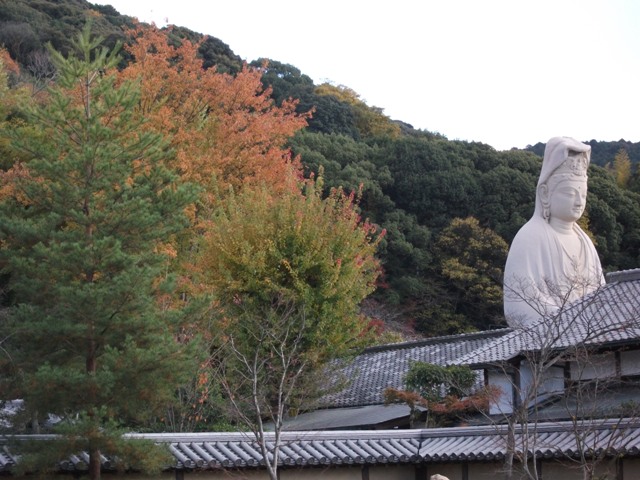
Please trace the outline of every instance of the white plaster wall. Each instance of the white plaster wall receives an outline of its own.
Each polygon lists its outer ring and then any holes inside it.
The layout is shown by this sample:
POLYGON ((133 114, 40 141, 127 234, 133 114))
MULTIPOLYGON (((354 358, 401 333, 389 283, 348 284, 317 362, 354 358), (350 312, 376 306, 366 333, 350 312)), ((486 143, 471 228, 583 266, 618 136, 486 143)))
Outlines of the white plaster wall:
POLYGON ((608 378, 616 376, 615 356, 613 352, 606 352, 608 353, 590 355, 586 361, 574 362, 576 361, 570 362, 571 378, 573 380, 584 380, 608 378))
POLYGON ((369 480, 398 480, 415 479, 415 466, 411 465, 388 465, 386 466, 373 466, 369 468, 369 480))
POLYGON ((488 385, 499 387, 501 394, 497 402, 492 402, 489 413, 493 415, 498 414, 509 414, 513 412, 513 385, 512 378, 503 372, 489 371, 488 374, 488 385))
POLYGON ((640 374, 640 350, 630 350, 620 352, 621 370, 621 375, 636 375, 640 374))
POLYGON ((552 395, 564 392, 564 367, 560 366, 553 366, 548 368, 543 372, 536 372, 535 369, 528 360, 523 360, 520 365, 520 397, 523 402, 527 401, 529 406, 536 403, 544 400, 552 395), (537 389, 535 383, 538 383, 537 389))

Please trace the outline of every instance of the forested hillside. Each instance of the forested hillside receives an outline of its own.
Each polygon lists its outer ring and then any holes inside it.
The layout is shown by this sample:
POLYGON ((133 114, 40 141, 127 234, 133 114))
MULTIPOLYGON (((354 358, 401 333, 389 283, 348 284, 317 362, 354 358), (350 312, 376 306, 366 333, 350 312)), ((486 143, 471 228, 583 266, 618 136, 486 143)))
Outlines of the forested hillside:
MULTIPOLYGON (((501 276, 508 245, 519 228, 532 214, 535 188, 544 144, 535 145, 525 150, 497 151, 483 143, 450 141, 444 135, 418 130, 400 120, 390 120, 381 108, 369 106, 349 87, 326 84, 317 85, 299 69, 274 59, 256 59, 248 66, 261 72, 262 83, 279 108, 294 98, 296 114, 307 116, 307 125, 286 141, 294 156, 300 160, 305 177, 322 173, 325 196, 335 186, 356 193, 362 216, 386 231, 378 250, 383 272, 377 290, 369 299, 366 312, 383 320, 392 319, 426 336, 503 326, 501 276)), ((589 140, 593 151, 586 222, 607 271, 639 266, 640 242, 640 183, 636 166, 640 156, 640 145, 622 141, 589 140)), ((104 36, 109 47, 118 40, 129 41, 122 29, 133 26, 133 20, 108 7, 93 5, 83 0, 50 1, 22 0, 0 4, 0 41, 25 74, 42 81, 54 75, 42 44, 49 42, 63 54, 69 50, 69 41, 91 17, 95 32, 104 36)), ((206 68, 233 75, 242 73, 242 63, 229 46, 214 38, 176 26, 168 33, 171 43, 178 46, 183 38, 199 43, 198 52, 206 68)), ((133 57, 126 51, 119 68, 124 68, 133 57)))
MULTIPOLYGON (((498 151, 483 143, 455 141, 386 117, 382 108, 369 106, 349 87, 315 83, 299 69, 272 59, 257 59, 247 66, 221 41, 181 27, 159 29, 81 0, 18 0, 0 3, 0 432, 58 434, 53 442, 12 444, 24 470, 47 473, 62 457, 87 451, 88 477, 99 480, 104 455, 114 460, 116 469, 155 472, 168 463, 163 449, 121 435, 125 431, 170 432, 232 430, 251 431, 266 453, 265 424, 280 430, 287 415, 315 408, 336 359, 347 360, 368 345, 503 326, 502 276, 509 243, 532 213, 541 157, 532 150, 498 151)), ((640 266, 640 187, 635 144, 597 141, 589 174, 589 197, 583 222, 609 271, 640 266)))

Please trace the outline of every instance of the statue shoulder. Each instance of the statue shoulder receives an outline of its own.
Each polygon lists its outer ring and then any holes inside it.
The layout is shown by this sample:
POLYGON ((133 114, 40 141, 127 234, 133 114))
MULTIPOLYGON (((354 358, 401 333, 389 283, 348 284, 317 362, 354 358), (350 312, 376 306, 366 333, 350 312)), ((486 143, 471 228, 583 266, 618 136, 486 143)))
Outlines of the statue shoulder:
POLYGON ((511 245, 510 251, 522 247, 527 249, 547 242, 549 239, 551 227, 541 218, 534 217, 521 227, 514 238, 511 245))
POLYGON ((520 275, 528 277, 536 277, 549 268, 557 255, 551 227, 542 218, 531 218, 518 232, 512 242, 509 250, 505 267, 505 278, 515 275, 520 275))

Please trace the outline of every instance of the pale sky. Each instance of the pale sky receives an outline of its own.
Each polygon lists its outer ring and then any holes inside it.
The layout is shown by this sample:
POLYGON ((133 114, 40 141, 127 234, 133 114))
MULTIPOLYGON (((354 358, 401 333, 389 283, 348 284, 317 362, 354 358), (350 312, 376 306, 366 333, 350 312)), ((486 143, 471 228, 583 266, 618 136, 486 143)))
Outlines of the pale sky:
POLYGON ((174 24, 220 39, 247 63, 263 56, 295 67, 319 84, 326 81, 354 89, 368 105, 381 107, 386 115, 419 128, 443 134, 448 138, 484 142, 500 150, 543 142, 554 136, 571 136, 583 141, 594 139, 602 141, 625 140, 640 142, 640 0, 325 0, 318 2, 291 0, 91 0, 96 3, 113 5, 119 12, 159 26, 174 24))

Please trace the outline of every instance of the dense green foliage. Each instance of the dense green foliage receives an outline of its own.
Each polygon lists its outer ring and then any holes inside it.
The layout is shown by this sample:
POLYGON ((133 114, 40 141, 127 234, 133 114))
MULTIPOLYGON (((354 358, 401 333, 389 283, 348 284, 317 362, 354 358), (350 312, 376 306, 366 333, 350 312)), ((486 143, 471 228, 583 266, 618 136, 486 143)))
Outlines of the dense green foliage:
MULTIPOLYGON (((592 149, 591 158, 591 162, 595 164, 603 167, 613 162, 616 154, 621 150, 626 151, 633 165, 640 163, 640 143, 635 143, 621 139, 617 141, 600 141, 593 139, 588 141, 583 140, 586 144, 590 145, 592 149)), ((525 149, 543 157, 545 144, 541 143, 537 143, 534 145, 529 146, 525 149)))
POLYGON ((83 451, 89 452, 89 476, 99 479, 101 454, 114 456, 123 468, 157 468, 156 456, 140 455, 133 442, 122 441, 120 428, 175 428, 216 422, 217 402, 237 403, 245 391, 243 380, 252 377, 251 401, 236 422, 251 429, 267 416, 280 426, 295 394, 309 395, 310 376, 335 357, 353 353, 372 337, 373 330, 358 304, 375 289, 380 264, 374 253, 383 233, 360 217, 354 195, 336 190, 324 198, 321 181, 303 180, 299 163, 284 146, 287 138, 306 124, 305 117, 294 114, 292 101, 279 108, 260 85, 261 72, 245 69, 234 76, 204 69, 193 44, 185 39, 178 50, 167 47, 175 32, 140 28, 136 35, 130 68, 118 69, 119 57, 91 37, 89 21, 75 44, 80 56, 65 56, 51 47, 48 52, 56 72, 29 96, 31 77, 9 78, 20 69, 0 50, 0 104, 3 169, 0 173, 0 261, 8 294, 0 328, 0 369, 4 395, 22 399, 26 420, 15 418, 11 429, 39 429, 41 416, 56 415, 59 421, 45 428, 63 434, 40 451, 45 460, 83 451), (171 87, 188 95, 175 107, 171 87), (169 121, 179 111, 186 114, 178 129, 169 121), (242 369, 249 354, 259 368, 242 369), (202 145, 193 141, 210 124, 202 145), (17 105, 22 95, 27 105, 17 105))
POLYGON ((448 396, 464 397, 468 395, 476 380, 476 374, 469 367, 463 366, 444 366, 421 362, 413 362, 405 376, 405 385, 407 390, 414 391, 424 398, 430 401, 439 401, 448 396))
MULTIPOLYGON (((532 153, 515 150, 499 152, 484 144, 449 141, 425 132, 415 132, 397 138, 375 137, 363 141, 344 135, 307 132, 296 136, 291 142, 293 152, 300 154, 304 165, 311 172, 323 166, 327 185, 356 189, 360 183, 363 188, 361 207, 365 216, 389 231, 381 250, 387 288, 379 291, 389 302, 401 304, 406 314, 420 331, 430 334, 452 333, 502 324, 500 294, 495 288, 500 282, 506 246, 533 213, 536 183, 542 159, 532 153), (443 268, 450 259, 476 256, 468 246, 487 243, 482 251, 483 261, 491 262, 491 268, 480 267, 494 292, 483 300, 473 296, 449 268, 443 268), (437 241, 454 220, 473 217, 477 223, 470 240, 457 242, 457 249, 446 251, 437 241), (501 247, 491 246, 491 242, 499 242, 501 247)), ((638 263, 638 227, 640 198, 636 193, 617 184, 616 177, 603 168, 593 164, 590 169, 590 192, 587 211, 589 225, 606 269, 635 268, 638 263)), ((466 277, 477 288, 483 284, 477 277, 466 277)))
POLYGON ((299 100, 297 111, 301 113, 307 112, 313 109, 314 113, 312 118, 309 122, 309 130, 315 132, 343 134, 355 138, 359 138, 359 133, 355 125, 355 114, 351 106, 331 96, 323 96, 316 93, 316 87, 310 77, 301 73, 300 70, 291 65, 268 59, 259 59, 251 62, 251 66, 263 68, 263 83, 272 89, 272 95, 278 104, 290 98, 294 98, 299 100))
MULTIPOLYGON (((6 48, 14 59, 33 73, 42 68, 42 56, 48 56, 44 46, 50 43, 55 50, 65 55, 73 51, 72 41, 88 20, 93 22, 92 32, 104 38, 104 45, 111 48, 118 42, 125 39, 124 29, 133 27, 135 19, 118 13, 112 6, 93 4, 85 0, 13 0, 0 3, 0 44, 6 48)), ((215 65, 219 72, 237 73, 242 67, 242 60, 232 52, 228 45, 214 37, 208 37, 183 27, 176 27, 170 35, 177 44, 184 38, 201 43, 199 49, 205 68, 215 65)), ((129 59, 124 55, 124 61, 129 59)))
MULTIPOLYGON (((380 255, 384 272, 377 296, 400 311, 406 321, 427 335, 485 328, 501 323, 500 310, 493 295, 489 303, 461 294, 461 285, 452 279, 451 270, 443 269, 445 252, 436 245, 442 233, 457 219, 475 218, 479 230, 491 237, 495 234, 508 244, 518 230, 532 215, 536 183, 544 145, 536 144, 525 151, 515 150, 499 152, 482 143, 450 141, 443 135, 413 129, 410 125, 384 117, 382 109, 368 106, 346 87, 314 84, 312 79, 295 67, 275 60, 257 59, 251 64, 262 69, 262 79, 278 105, 290 98, 298 99, 297 112, 314 111, 309 126, 289 142, 293 152, 299 154, 307 177, 323 166, 326 191, 338 185, 355 192, 362 184, 361 214, 388 232, 381 244, 380 255)), ((588 225, 606 270, 638 267, 640 213, 639 208, 640 177, 636 169, 640 146, 623 140, 611 142, 591 140, 592 158, 590 189, 587 208, 588 225), (613 167, 615 157, 623 148, 632 163, 628 181, 621 185, 613 167)), ((130 18, 120 16, 110 7, 97 7, 81 0, 56 2, 22 0, 0 6, 0 39, 4 29, 14 30, 17 22, 28 26, 37 35, 25 34, 33 50, 37 42, 50 39, 44 34, 51 29, 64 32, 61 37, 68 38, 82 16, 94 16, 102 33, 116 39, 121 25, 129 25, 130 18)), ((211 37, 199 47, 206 66, 215 64, 221 71, 238 72, 240 61, 226 45, 211 37)), ((182 28, 176 28, 170 33, 177 43, 181 38, 202 39, 201 35, 182 28)), ((27 58, 23 52, 13 56, 26 66, 27 58)), ((492 270, 490 278, 497 280, 499 272, 492 270)), ((500 267, 496 258, 491 264, 500 267)))

